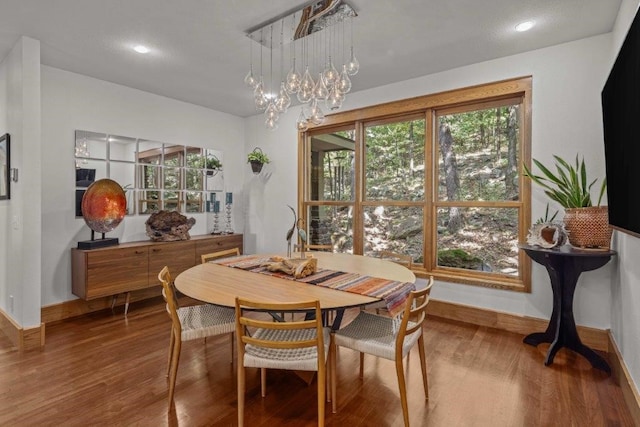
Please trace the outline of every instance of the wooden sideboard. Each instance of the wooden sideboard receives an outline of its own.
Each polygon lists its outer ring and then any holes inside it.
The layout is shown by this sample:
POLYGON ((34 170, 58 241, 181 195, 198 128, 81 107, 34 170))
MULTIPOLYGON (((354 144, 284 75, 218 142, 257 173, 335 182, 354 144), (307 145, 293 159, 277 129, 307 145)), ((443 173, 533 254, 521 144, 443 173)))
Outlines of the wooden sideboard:
MULTIPOLYGON (((72 249, 72 293, 85 300, 89 300, 126 293, 128 297, 130 292, 159 285, 157 278, 158 273, 165 265, 169 266, 172 277, 193 266, 200 263, 202 254, 238 247, 243 252, 243 234, 233 234, 231 235, 209 235, 193 236, 190 240, 171 242, 160 242, 144 241, 123 243, 116 246, 90 250, 72 249)), ((128 307, 128 298, 125 311, 128 307)))

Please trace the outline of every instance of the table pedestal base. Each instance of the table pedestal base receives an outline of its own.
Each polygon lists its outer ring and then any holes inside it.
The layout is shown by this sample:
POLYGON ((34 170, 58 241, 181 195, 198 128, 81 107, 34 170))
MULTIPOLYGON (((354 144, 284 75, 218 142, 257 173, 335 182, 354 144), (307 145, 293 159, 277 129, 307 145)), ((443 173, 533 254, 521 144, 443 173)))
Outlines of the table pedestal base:
POLYGON ((547 250, 528 246, 522 247, 532 259, 546 268, 550 278, 553 295, 553 311, 547 328, 545 332, 527 335, 523 340, 524 343, 535 346, 541 343, 551 343, 544 362, 546 366, 551 364, 557 352, 563 347, 572 350, 586 358, 594 368, 602 370, 610 374, 611 370, 604 358, 582 343, 577 333, 573 310, 574 295, 579 276, 584 271, 590 271, 601 267, 608 262, 613 252, 587 252, 574 249, 547 250))
POLYGON ((534 346, 536 346, 541 343, 551 343, 544 362, 545 366, 549 366, 553 361, 556 354, 562 347, 572 350, 586 358, 594 368, 604 371, 610 374, 611 370, 606 360, 590 348, 581 343, 578 337, 576 341, 572 340, 569 342, 561 342, 561 340, 554 340, 554 336, 545 332, 541 333, 533 333, 526 336, 523 340, 524 343, 534 346))

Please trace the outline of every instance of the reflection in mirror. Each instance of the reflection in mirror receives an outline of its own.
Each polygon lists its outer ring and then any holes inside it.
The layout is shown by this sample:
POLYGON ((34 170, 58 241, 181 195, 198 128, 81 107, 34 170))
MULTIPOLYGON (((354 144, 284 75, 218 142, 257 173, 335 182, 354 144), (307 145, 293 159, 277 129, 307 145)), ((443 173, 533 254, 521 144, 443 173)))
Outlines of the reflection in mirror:
POLYGON ((103 133, 98 133, 86 131, 76 131, 75 156, 82 158, 105 159, 107 158, 107 135, 103 133))
POLYGON ((175 210, 180 211, 182 202, 180 192, 176 191, 163 191, 163 196, 162 209, 169 210, 175 210))
POLYGON ((189 213, 195 213, 203 211, 203 207, 202 192, 197 192, 187 191, 186 194, 186 206, 185 210, 189 213))
POLYGON ((144 140, 139 140, 138 145, 138 152, 137 161, 140 163, 157 164, 161 164, 162 148, 163 144, 159 142, 144 140))
POLYGON ((178 190, 180 189, 181 179, 181 168, 171 167, 163 167, 164 181, 164 189, 178 190))
POLYGON ((223 159, 221 151, 208 149, 206 152, 206 164, 207 168, 205 173, 206 177, 206 191, 223 191, 224 187, 223 167, 223 159))
POLYGON ((119 161, 132 162, 136 162, 137 144, 137 140, 133 138, 119 136, 109 135, 108 139, 109 143, 109 159, 119 161))
POLYGON ((185 169, 185 188, 188 190, 202 190, 203 186, 203 175, 201 169, 185 169))
POLYGON ((108 177, 107 172, 106 161, 88 159, 84 162, 81 168, 76 168, 76 187, 87 187, 96 180, 102 179, 108 177))
POLYGON ((127 214, 149 214, 162 209, 193 213, 205 212, 204 200, 209 200, 213 191, 224 191, 224 181, 222 171, 222 151, 189 146, 170 144, 149 140, 77 130, 75 146, 76 178, 77 197, 81 201, 82 190, 98 179, 109 178, 117 182, 124 188, 127 199, 127 214))
POLYGON ((158 191, 141 190, 137 192, 138 194, 138 212, 141 214, 150 214, 158 211, 161 209, 160 192, 158 191))
POLYGON ((184 155, 185 157, 185 147, 180 145, 170 145, 164 144, 163 155, 164 153, 163 165, 168 166, 177 167, 181 167, 185 166, 184 155))
POLYGON ((127 214, 131 215, 135 213, 135 207, 133 199, 133 190, 135 187, 135 164, 115 161, 109 161, 109 177, 121 185, 125 191, 125 195, 127 199, 127 214))
POLYGON ((186 147, 186 168, 197 168, 201 169, 204 167, 203 156, 203 151, 201 148, 193 147, 186 147))

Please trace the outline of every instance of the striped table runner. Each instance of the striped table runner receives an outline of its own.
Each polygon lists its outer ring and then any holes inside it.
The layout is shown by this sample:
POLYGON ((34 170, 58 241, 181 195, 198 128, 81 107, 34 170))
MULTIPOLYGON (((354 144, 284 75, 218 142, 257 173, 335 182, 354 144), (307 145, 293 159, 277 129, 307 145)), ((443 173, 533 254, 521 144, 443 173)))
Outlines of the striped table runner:
POLYGON ((260 265, 269 262, 269 258, 253 255, 246 255, 238 257, 225 258, 214 262, 219 264, 248 271, 275 276, 281 278, 359 294, 382 299, 391 316, 395 316, 403 311, 405 303, 411 291, 415 290, 415 284, 410 282, 402 282, 351 273, 318 268, 317 272, 309 276, 299 279, 281 272, 271 272, 260 265))

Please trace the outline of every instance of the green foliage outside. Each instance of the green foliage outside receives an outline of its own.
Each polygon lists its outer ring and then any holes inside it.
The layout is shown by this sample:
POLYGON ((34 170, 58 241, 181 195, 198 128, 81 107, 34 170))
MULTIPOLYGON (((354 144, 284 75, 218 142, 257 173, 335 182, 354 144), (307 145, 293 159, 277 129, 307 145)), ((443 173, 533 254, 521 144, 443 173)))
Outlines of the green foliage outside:
MULTIPOLYGON (((365 201, 378 203, 366 206, 364 222, 365 253, 389 250, 410 254, 416 263, 423 260, 424 235, 413 233, 414 226, 422 224, 422 208, 425 197, 425 167, 430 174, 431 165, 425 165, 425 119, 418 119, 365 127, 365 146, 364 193, 365 201), (394 201, 417 203, 414 208, 397 208, 392 205, 394 201)), ((436 122, 440 138, 447 129, 453 141, 451 150, 455 161, 456 188, 447 188, 443 154, 439 151, 436 196, 440 201, 516 201, 519 196, 519 179, 518 175, 520 130, 519 105, 509 105, 440 116, 436 122)), ((439 253, 460 255, 458 249, 468 255, 469 269, 478 260, 496 271, 517 275, 517 209, 457 209, 465 233, 449 229, 451 208, 437 210, 437 238, 439 253)), ((353 200, 355 163, 354 150, 325 151, 322 161, 322 188, 317 200, 353 200)), ((335 216, 321 216, 318 223, 322 223, 323 230, 335 233, 332 238, 345 239, 354 232, 327 225, 327 223, 345 223, 339 216, 352 214, 351 208, 335 211, 335 216)), ((344 131, 334 134, 343 138, 355 140, 354 131, 344 131)))

